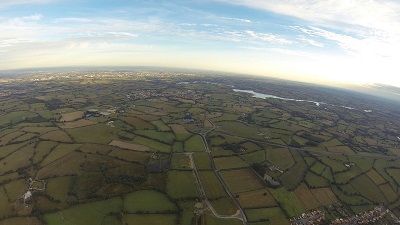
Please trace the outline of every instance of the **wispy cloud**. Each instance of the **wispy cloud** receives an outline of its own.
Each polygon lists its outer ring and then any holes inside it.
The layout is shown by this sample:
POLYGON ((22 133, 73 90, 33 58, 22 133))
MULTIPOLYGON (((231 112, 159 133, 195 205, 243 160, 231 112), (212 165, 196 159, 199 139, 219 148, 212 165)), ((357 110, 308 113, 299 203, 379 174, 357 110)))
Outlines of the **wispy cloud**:
POLYGON ((230 17, 218 17, 224 20, 232 21, 237 22, 247 23, 251 23, 253 22, 249 19, 238 18, 230 17))
POLYGON ((261 33, 249 30, 247 30, 246 33, 251 38, 255 40, 260 40, 266 42, 280 44, 292 44, 293 42, 289 40, 282 37, 282 36, 269 33, 261 33))
POLYGON ((400 2, 392 0, 348 0, 344 1, 330 0, 295 0, 297 1, 289 0, 216 0, 232 4, 241 5, 295 17, 305 20, 328 25, 341 24, 345 24, 380 30, 393 30, 393 25, 400 24, 400 17, 399 13, 400 7, 400 2))
MULTIPOLYGON (((385 57, 398 56, 398 51, 400 40, 400 2, 392 0, 348 0, 344 1, 330 0, 298 0, 294 1, 290 0, 216 0, 232 4, 241 5, 297 18, 310 22, 310 27, 304 29, 298 28, 308 35, 322 37, 330 41, 334 41, 343 48, 351 52, 361 52, 364 54, 377 54, 385 57)), ((316 44, 313 40, 310 44, 316 44)))
POLYGON ((22 5, 29 5, 40 4, 44 4, 54 2, 58 0, 1 0, 0 3, 0 9, 3 9, 11 6, 22 5))
POLYGON ((313 38, 322 38, 326 40, 330 41, 338 45, 344 50, 350 54, 357 56, 364 57, 385 57, 396 58, 400 56, 400 37, 392 35, 387 36, 383 35, 369 35, 358 37, 339 33, 316 27, 311 26, 307 27, 302 27, 297 26, 292 27, 313 38))
POLYGON ((303 35, 300 35, 297 39, 299 42, 309 45, 316 47, 317 47, 321 48, 325 46, 324 45, 323 43, 310 38, 303 35))

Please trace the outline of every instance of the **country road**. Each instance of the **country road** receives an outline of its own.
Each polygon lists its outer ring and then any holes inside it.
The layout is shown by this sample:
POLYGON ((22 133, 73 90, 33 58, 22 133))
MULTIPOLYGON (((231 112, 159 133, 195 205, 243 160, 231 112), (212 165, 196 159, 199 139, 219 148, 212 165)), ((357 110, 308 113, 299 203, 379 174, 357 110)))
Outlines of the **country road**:
MULTIPOLYGON (((234 215, 237 215, 237 217, 231 216, 227 218, 236 218, 240 219, 243 223, 245 225, 247 225, 247 219, 243 209, 238 201, 233 195, 230 191, 229 188, 218 171, 216 167, 210 150, 206 139, 206 135, 216 129, 216 127, 212 121, 208 119, 207 119, 212 125, 211 129, 203 133, 198 133, 202 138, 205 149, 208 155, 211 166, 213 171, 220 183, 224 189, 224 190, 232 200, 238 209, 238 212, 234 215)), ((218 217, 221 218, 223 217, 218 217)))
POLYGON ((214 208, 208 199, 206 193, 205 193, 203 185, 200 178, 199 173, 194 161, 192 152, 189 153, 186 153, 186 154, 189 158, 190 159, 191 167, 193 170, 194 175, 196 179, 197 188, 198 188, 200 195, 201 199, 203 199, 203 201, 207 206, 208 209, 212 212, 215 217, 222 219, 237 219, 242 220, 242 218, 240 214, 240 210, 236 211, 238 212, 232 215, 224 215, 218 214, 218 213, 214 208))

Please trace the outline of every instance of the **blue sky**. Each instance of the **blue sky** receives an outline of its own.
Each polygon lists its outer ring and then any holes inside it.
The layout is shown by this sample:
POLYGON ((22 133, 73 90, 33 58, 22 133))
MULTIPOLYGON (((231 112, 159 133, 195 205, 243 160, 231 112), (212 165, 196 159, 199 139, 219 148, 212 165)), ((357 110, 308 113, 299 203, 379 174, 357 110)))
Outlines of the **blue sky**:
POLYGON ((337 84, 342 83, 380 83, 400 85, 397 63, 400 58, 400 4, 394 0, 331 0, 172 0, 168 1, 142 0, 1 0, 0 8, 0 69, 67 66, 164 66, 215 70, 262 75, 312 82, 337 84))

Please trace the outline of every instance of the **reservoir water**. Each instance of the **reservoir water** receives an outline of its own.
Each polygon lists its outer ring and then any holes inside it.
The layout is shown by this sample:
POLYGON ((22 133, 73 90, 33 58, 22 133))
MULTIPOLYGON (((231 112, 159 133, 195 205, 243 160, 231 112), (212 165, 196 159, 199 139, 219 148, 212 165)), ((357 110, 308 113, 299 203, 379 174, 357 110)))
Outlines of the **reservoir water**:
MULTIPOLYGON (((252 96, 253 97, 258 98, 265 99, 269 98, 282 100, 286 101, 305 102, 314 104, 319 107, 319 106, 324 105, 329 105, 331 106, 344 108, 352 110, 357 110, 353 107, 345 106, 339 106, 323 102, 320 102, 308 100, 296 99, 281 97, 273 95, 256 92, 252 90, 233 89, 234 92, 238 92, 251 94, 252 96)), ((362 110, 367 113, 373 112, 372 111, 372 110, 362 110)))
POLYGON ((323 102, 320 102, 312 101, 308 100, 294 99, 281 97, 273 95, 265 94, 260 93, 249 90, 233 89, 233 91, 238 92, 248 93, 253 95, 252 97, 260 98, 265 99, 270 98, 283 100, 288 101, 305 102, 312 103, 316 105, 316 106, 320 106, 322 104, 327 104, 323 102))

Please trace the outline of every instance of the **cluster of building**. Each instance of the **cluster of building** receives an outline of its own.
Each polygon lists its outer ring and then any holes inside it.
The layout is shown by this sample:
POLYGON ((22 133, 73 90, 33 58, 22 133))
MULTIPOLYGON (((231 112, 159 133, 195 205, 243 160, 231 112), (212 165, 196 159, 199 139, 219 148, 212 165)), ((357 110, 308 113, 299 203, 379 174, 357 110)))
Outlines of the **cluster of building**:
POLYGON ((199 93, 193 90, 175 90, 172 92, 168 92, 164 94, 168 95, 164 97, 167 97, 172 98, 176 100, 181 101, 182 99, 187 100, 197 100, 202 98, 203 96, 203 94, 201 93, 199 93))
POLYGON ((265 179, 263 180, 272 187, 279 187, 281 185, 279 181, 276 180, 272 177, 266 172, 264 175, 263 179, 265 179))
POLYGON ((271 165, 270 167, 269 165, 269 170, 273 172, 276 171, 280 172, 278 173, 282 173, 285 171, 283 171, 278 167, 280 166, 275 165, 271 165))
POLYGON ((325 214, 323 211, 319 210, 315 210, 307 213, 303 213, 301 216, 294 218, 290 219, 291 225, 317 225, 322 224, 322 223, 325 219, 325 214))
MULTIPOLYGON (((60 72, 53 71, 49 72, 31 72, 28 80, 35 81, 44 81, 62 79, 91 79, 95 80, 106 79, 116 79, 127 78, 132 79, 136 78, 169 77, 174 77, 182 75, 191 76, 195 74, 189 73, 185 73, 163 72, 158 72, 144 71, 140 72, 130 71, 88 71, 84 72, 80 71, 66 72, 60 72)), ((24 77, 22 77, 17 80, 22 80, 27 79, 24 77)))
POLYGON ((99 116, 107 117, 111 115, 112 114, 116 113, 117 110, 115 109, 108 109, 104 111, 100 111, 97 109, 90 109, 84 112, 84 118, 87 119, 95 117, 101 117, 99 116))
POLYGON ((7 90, 4 90, 0 91, 0 97, 7 97, 11 95, 13 93, 11 91, 7 90))
POLYGON ((351 162, 347 162, 343 164, 348 168, 352 168, 351 167, 355 166, 355 163, 351 162))
POLYGON ((25 206, 28 208, 32 200, 33 194, 34 192, 41 191, 45 191, 46 189, 46 182, 43 180, 35 180, 31 178, 29 178, 28 181, 28 188, 26 192, 22 195, 20 199, 22 199, 25 206))
POLYGON ((330 225, 353 225, 370 224, 378 221, 384 217, 384 216, 390 212, 390 210, 385 208, 384 206, 378 206, 373 209, 353 216, 346 218, 339 218, 333 221, 332 221, 330 225))
POLYGON ((149 98, 158 97, 163 97, 163 94, 158 91, 154 90, 137 90, 139 91, 131 92, 131 93, 126 95, 126 99, 127 98, 131 100, 145 99, 149 98))

